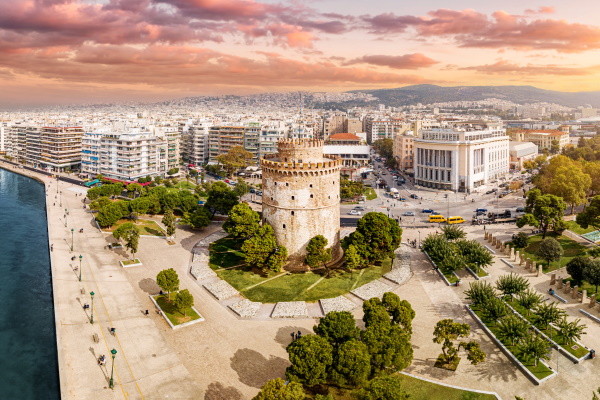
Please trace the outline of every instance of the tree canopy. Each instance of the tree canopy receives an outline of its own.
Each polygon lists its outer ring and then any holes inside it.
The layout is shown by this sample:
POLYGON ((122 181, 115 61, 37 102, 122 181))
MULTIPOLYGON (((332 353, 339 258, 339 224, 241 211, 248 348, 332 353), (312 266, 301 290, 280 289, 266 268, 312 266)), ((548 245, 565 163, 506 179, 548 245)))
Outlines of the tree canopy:
POLYGON ((541 194, 540 189, 532 189, 527 193, 526 204, 526 214, 521 217, 517 222, 517 226, 520 227, 527 225, 538 227, 542 232, 544 239, 549 229, 558 226, 563 220, 564 211, 566 207, 564 200, 557 196, 550 194, 541 194))
POLYGON ((207 200, 205 206, 208 210, 210 210, 213 216, 217 213, 223 215, 228 215, 232 208, 239 202, 237 194, 226 183, 218 181, 220 182, 214 182, 207 191, 207 200))
POLYGON ((194 298, 192 294, 186 289, 178 291, 175 297, 175 304, 178 311, 186 315, 186 310, 194 305, 194 298))
POLYGON ((306 256, 305 260, 306 264, 313 268, 319 267, 323 267, 327 262, 331 261, 332 257, 332 253, 331 248, 326 248, 328 241, 323 235, 318 235, 312 238, 311 238, 307 245, 306 252, 306 256))
POLYGON ((558 261, 562 256, 564 252, 563 248, 557 240, 551 237, 545 239, 541 241, 537 254, 541 258, 545 260, 549 266, 552 261, 558 261))
POLYGON ((223 225, 223 229, 232 236, 241 240, 245 240, 255 235, 258 231, 260 227, 260 215, 255 211, 246 203, 239 203, 234 206, 229 213, 228 219, 223 225))
POLYGON ((399 226, 396 220, 388 217, 385 214, 377 212, 369 212, 358 220, 356 230, 346 237, 343 242, 344 249, 347 249, 350 245, 354 245, 361 258, 370 264, 381 261, 388 257, 392 256, 394 251, 397 249, 401 242, 402 230, 399 226))
POLYGON ((237 170, 247 167, 252 159, 253 158, 252 153, 246 150, 241 146, 233 146, 228 152, 224 154, 218 155, 216 159, 223 167, 227 171, 228 176, 232 176, 237 170))
POLYGON ((306 335, 293 341, 287 348, 289 358, 291 365, 287 368, 286 373, 288 380, 302 383, 308 386, 313 386, 327 382, 327 373, 333 361, 333 348, 325 338, 317 335, 306 335))
POLYGON ((244 254, 245 262, 250 266, 265 271, 280 271, 287 259, 287 248, 278 244, 272 226, 265 224, 259 228, 254 236, 246 240, 241 247, 244 254))
POLYGON ((160 271, 157 275, 156 281, 158 286, 164 291, 166 291, 169 295, 170 300, 170 294, 175 291, 179 290, 179 278, 177 272, 172 268, 171 268, 160 271))
POLYGON ((292 382, 286 383, 282 378, 278 378, 267 381, 263 386, 260 391, 252 400, 271 400, 275 399, 280 400, 305 400, 306 394, 301 384, 297 382, 292 382))
POLYGON ((124 240, 126 246, 131 252, 134 257, 138 249, 140 231, 138 227, 132 223, 124 223, 117 228, 113 232, 113 236, 118 240, 124 240))

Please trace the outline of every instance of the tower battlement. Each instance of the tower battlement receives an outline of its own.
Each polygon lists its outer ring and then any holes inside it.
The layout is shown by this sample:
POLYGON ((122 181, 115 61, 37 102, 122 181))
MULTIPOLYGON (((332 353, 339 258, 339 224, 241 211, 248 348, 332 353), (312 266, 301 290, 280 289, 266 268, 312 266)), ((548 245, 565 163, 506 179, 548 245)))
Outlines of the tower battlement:
POLYGON ((322 148, 324 144, 324 141, 320 139, 303 139, 294 138, 290 139, 285 139, 279 140, 278 145, 279 150, 293 149, 306 148, 322 148))

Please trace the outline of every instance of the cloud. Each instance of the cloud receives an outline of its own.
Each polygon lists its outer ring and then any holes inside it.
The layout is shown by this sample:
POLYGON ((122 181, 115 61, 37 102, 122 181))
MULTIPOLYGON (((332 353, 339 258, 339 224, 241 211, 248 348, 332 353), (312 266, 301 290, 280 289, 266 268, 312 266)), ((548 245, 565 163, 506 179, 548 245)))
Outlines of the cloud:
POLYGON ((554 7, 550 6, 542 6, 537 9, 538 10, 529 9, 525 10, 525 13, 528 14, 552 14, 556 11, 554 7))
MULTIPOLYGON (((486 48, 510 48, 520 50, 555 50, 559 52, 572 53, 600 49, 600 27, 553 19, 537 19, 510 14, 503 11, 496 11, 489 16, 471 9, 461 10, 438 9, 431 11, 424 16, 398 16, 392 13, 387 13, 374 16, 363 16, 362 19, 369 31, 376 34, 404 33, 410 28, 414 29, 419 36, 448 38, 454 38, 459 46, 463 47, 486 48)), ((550 8, 541 8, 545 13, 550 12, 550 8)))
POLYGON ((363 63, 380 66, 384 66, 395 69, 417 69, 434 65, 438 62, 420 53, 415 53, 411 54, 407 54, 398 56, 382 55, 366 55, 346 62, 345 65, 349 65, 363 63))
POLYGON ((600 65, 598 65, 587 67, 573 67, 550 64, 541 65, 529 64, 521 66, 504 60, 501 60, 496 63, 476 66, 472 66, 460 68, 462 70, 468 70, 475 71, 487 74, 509 74, 532 75, 549 75, 572 76, 590 75, 600 71, 600 65))

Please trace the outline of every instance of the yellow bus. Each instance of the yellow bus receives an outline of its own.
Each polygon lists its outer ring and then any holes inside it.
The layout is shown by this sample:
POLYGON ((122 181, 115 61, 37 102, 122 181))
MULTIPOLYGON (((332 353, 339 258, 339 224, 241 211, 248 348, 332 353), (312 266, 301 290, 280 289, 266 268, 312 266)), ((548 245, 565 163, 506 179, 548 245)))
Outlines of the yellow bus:
POLYGON ((449 217, 447 221, 448 224, 457 224, 464 223, 465 221, 462 217, 458 216, 451 216, 453 217, 449 217))
POLYGON ((441 215, 430 215, 429 218, 429 222, 444 222, 447 220, 441 215))

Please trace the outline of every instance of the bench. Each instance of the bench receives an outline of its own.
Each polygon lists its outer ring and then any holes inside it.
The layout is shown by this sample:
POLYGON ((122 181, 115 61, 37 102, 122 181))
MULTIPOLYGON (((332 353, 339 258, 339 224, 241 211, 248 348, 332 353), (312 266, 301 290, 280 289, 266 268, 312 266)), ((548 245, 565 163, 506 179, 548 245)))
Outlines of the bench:
POLYGON ((559 295, 555 293, 550 295, 554 297, 557 299, 561 302, 564 303, 568 303, 568 300, 565 299, 559 295))
POLYGON ((94 333, 93 336, 93 340, 95 343, 99 343, 99 337, 97 333, 94 333))
POLYGON ((580 312, 591 319, 598 323, 600 323, 600 318, 596 317, 596 316, 582 309, 579 309, 580 312))

